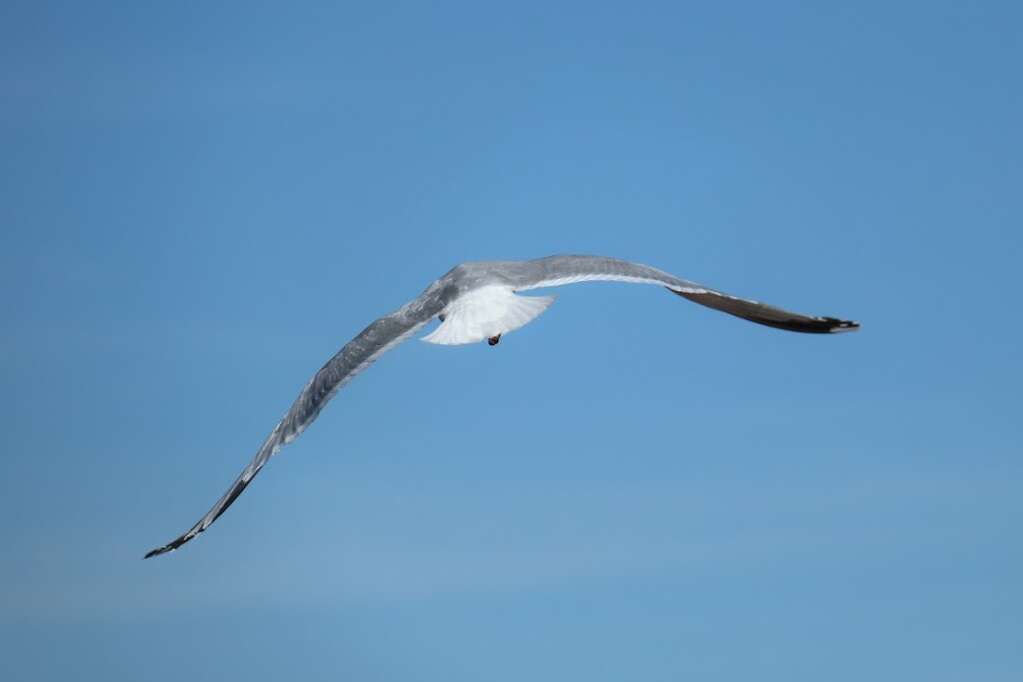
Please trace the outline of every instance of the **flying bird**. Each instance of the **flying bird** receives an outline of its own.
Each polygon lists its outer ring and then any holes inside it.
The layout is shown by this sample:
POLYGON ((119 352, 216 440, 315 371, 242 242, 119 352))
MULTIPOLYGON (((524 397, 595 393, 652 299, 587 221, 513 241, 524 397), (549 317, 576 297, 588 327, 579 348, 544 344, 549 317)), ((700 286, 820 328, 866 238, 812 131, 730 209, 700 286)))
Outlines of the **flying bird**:
POLYGON ((436 344, 457 345, 486 341, 493 347, 504 336, 537 318, 555 299, 551 296, 522 296, 519 292, 586 281, 612 281, 663 286, 674 294, 700 304, 763 325, 796 332, 824 334, 857 330, 859 323, 835 318, 803 315, 731 295, 674 276, 650 266, 607 257, 560 255, 525 261, 494 261, 461 263, 428 286, 416 299, 371 323, 336 354, 310 379, 292 405, 262 444, 254 458, 208 512, 185 533, 165 545, 146 553, 145 558, 171 552, 205 531, 235 501, 261 469, 283 447, 299 436, 315 419, 338 390, 387 351, 404 341, 437 317, 441 324, 421 340, 436 344))

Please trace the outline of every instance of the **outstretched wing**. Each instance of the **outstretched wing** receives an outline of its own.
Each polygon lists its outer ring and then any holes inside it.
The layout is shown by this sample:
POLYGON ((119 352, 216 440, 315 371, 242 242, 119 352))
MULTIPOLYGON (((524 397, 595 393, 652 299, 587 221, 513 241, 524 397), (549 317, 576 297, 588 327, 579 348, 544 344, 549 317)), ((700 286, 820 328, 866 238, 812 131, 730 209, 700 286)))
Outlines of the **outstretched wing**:
POLYGON ((695 302, 760 324, 790 331, 809 333, 833 333, 857 330, 860 326, 857 322, 830 317, 811 316, 789 311, 752 300, 736 297, 672 275, 649 266, 606 257, 565 255, 543 258, 524 262, 510 274, 517 291, 568 284, 577 282, 603 280, 662 285, 675 294, 695 302))
POLYGON ((268 461, 283 447, 299 436, 316 418, 326 404, 344 385, 388 350, 405 340, 433 318, 442 306, 436 294, 429 289, 421 297, 395 312, 376 320, 346 345, 321 368, 305 386, 291 407, 263 443, 253 459, 219 500, 191 529, 169 543, 146 553, 145 558, 173 551, 206 530, 239 496, 268 461))

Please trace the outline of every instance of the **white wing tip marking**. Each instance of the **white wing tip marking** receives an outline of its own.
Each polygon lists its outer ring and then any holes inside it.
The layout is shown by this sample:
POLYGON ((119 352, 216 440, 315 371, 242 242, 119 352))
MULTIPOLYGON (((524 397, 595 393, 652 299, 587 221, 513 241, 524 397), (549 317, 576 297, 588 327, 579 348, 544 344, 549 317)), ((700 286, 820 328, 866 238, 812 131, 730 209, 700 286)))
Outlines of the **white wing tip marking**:
POLYGON ((830 333, 841 333, 858 331, 860 328, 860 323, 857 321, 853 321, 843 321, 837 326, 829 330, 830 333))

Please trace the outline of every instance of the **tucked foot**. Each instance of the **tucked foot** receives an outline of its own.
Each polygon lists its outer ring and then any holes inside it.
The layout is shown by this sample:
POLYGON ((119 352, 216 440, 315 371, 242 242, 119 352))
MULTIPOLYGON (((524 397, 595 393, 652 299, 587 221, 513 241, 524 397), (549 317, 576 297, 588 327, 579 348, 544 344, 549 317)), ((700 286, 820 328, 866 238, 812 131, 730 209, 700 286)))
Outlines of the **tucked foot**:
POLYGON ((488 338, 488 343, 490 346, 494 346, 498 344, 500 340, 501 336, 499 333, 498 335, 491 337, 488 338))

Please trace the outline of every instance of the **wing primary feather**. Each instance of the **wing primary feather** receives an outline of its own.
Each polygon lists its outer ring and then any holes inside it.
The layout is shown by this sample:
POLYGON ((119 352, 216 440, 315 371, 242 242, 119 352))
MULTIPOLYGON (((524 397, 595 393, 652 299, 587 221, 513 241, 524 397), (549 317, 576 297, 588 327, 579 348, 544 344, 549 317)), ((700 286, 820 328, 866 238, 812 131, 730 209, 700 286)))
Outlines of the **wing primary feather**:
POLYGON ((291 442, 311 424, 338 390, 388 350, 405 340, 428 322, 443 306, 438 296, 429 288, 421 297, 395 312, 376 320, 347 344, 322 367, 305 386, 288 411, 265 440, 254 458, 217 502, 192 528, 172 541, 145 554, 146 559, 173 551, 205 531, 230 507, 270 459, 285 445, 291 442))
POLYGON ((859 322, 831 317, 804 315, 751 300, 733 296, 675 276, 647 265, 607 257, 576 255, 557 255, 525 262, 512 267, 512 277, 517 291, 591 281, 616 281, 629 283, 662 285, 675 294, 702 305, 763 325, 794 332, 822 334, 854 331, 860 328, 859 322))
POLYGON ((708 289, 698 290, 677 289, 667 286, 668 290, 677 295, 699 304, 763 325, 788 331, 820 334, 856 331, 860 326, 858 322, 823 316, 808 316, 750 300, 735 297, 708 289))

